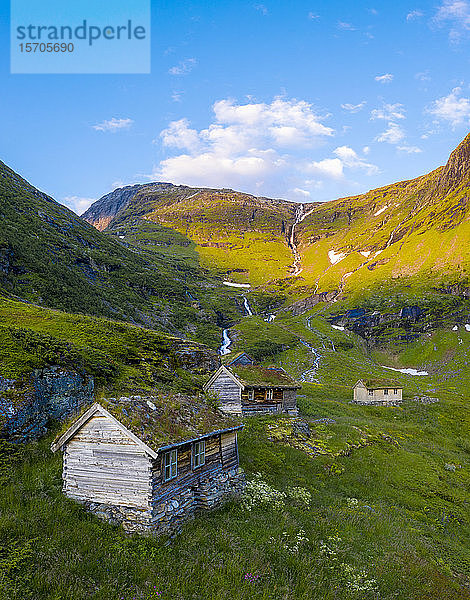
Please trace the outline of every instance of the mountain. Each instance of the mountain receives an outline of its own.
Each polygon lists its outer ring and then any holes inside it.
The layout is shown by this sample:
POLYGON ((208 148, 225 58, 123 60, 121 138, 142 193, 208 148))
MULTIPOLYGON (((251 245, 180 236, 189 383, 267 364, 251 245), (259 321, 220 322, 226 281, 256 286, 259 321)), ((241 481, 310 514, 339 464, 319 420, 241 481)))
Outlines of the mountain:
POLYGON ((415 179, 396 183, 355 196, 322 203, 301 204, 252 196, 229 190, 217 190, 156 183, 117 190, 94 203, 82 218, 111 235, 119 236, 147 249, 164 245, 170 254, 177 252, 188 261, 214 269, 230 280, 250 284, 265 292, 283 294, 288 302, 311 302, 339 300, 353 308, 365 304, 376 308, 386 302, 408 305, 423 299, 450 297, 464 299, 470 295, 469 273, 470 257, 467 247, 470 231, 468 198, 470 193, 470 135, 450 155, 447 164, 415 179), (186 240, 186 252, 176 248, 186 240))
POLYGON ((450 157, 446 165, 415 179, 401 182, 371 191, 366 194, 337 200, 315 207, 297 228, 296 235, 303 266, 301 286, 309 285, 320 291, 336 290, 348 295, 365 297, 384 285, 405 292, 408 288, 414 295, 424 289, 468 290, 468 276, 470 265, 470 254, 467 247, 470 231, 470 136, 467 136, 450 157))
POLYGON ((184 238, 203 267, 224 271, 225 276, 236 281, 262 284, 271 280, 284 278, 289 273, 293 258, 290 242, 290 232, 298 207, 297 203, 254 196, 225 189, 194 188, 163 183, 157 183, 118 189, 95 202, 81 217, 100 230, 136 241, 144 242, 146 247, 153 242, 159 245, 179 245, 184 238), (167 242, 168 231, 179 232, 178 241, 167 242))
POLYGON ((211 298, 206 304, 202 298, 211 287, 220 286, 220 281, 213 279, 200 268, 197 260, 189 262, 184 255, 186 239, 181 247, 183 257, 153 252, 150 261, 144 251, 115 236, 105 235, 68 209, 35 188, 0 161, 0 293, 40 305, 76 313, 84 313, 127 321, 153 327, 181 336, 197 337, 215 346, 220 336, 217 322, 232 319, 238 312, 238 307, 229 297, 219 306, 211 298))

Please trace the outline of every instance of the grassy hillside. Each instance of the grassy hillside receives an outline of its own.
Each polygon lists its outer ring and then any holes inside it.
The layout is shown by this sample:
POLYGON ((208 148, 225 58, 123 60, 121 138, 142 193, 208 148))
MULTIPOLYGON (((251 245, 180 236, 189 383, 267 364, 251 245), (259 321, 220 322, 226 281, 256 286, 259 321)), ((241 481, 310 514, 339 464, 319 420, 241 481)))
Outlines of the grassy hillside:
POLYGON ((294 435, 288 419, 250 417, 238 443, 241 460, 251 482, 245 503, 233 503, 210 514, 201 515, 185 526, 183 533, 168 546, 166 540, 126 536, 117 528, 99 521, 61 494, 61 457, 49 451, 50 438, 20 450, 19 461, 11 468, 10 448, 3 447, 3 477, 0 510, 0 589, 8 599, 102 600, 162 598, 176 600, 200 599, 355 600, 379 599, 390 600, 464 600, 470 596, 467 586, 470 574, 468 493, 470 483, 468 433, 453 416, 465 407, 451 395, 441 395, 441 403, 429 407, 407 402, 400 408, 370 408, 347 405, 340 397, 319 398, 311 385, 304 386, 302 405, 310 425, 311 438, 294 435))
POLYGON ((378 291, 383 283, 411 297, 430 289, 448 288, 459 284, 468 287, 470 268, 470 258, 466 243, 470 234, 470 212, 467 198, 469 185, 468 172, 470 156, 470 136, 452 153, 445 167, 441 167, 427 175, 381 188, 359 196, 336 200, 315 208, 298 227, 298 240, 302 256, 303 271, 297 285, 302 287, 309 286, 317 291, 339 290, 353 299, 363 299, 378 291))
POLYGON ((90 316, 69 314, 62 311, 47 309, 0 297, 0 375, 8 379, 20 379, 28 376, 32 370, 49 365, 60 365, 74 370, 83 371, 94 376, 98 393, 147 391, 160 388, 195 390, 202 381, 203 373, 212 360, 216 359, 215 353, 202 345, 129 324, 90 316))
POLYGON ((118 319, 153 327, 180 336, 195 337, 216 346, 221 335, 217 322, 232 319, 237 305, 228 303, 206 302, 204 306, 194 300, 200 290, 219 285, 219 281, 211 279, 198 267, 197 261, 187 261, 175 255, 153 253, 150 261, 138 247, 129 245, 119 238, 102 234, 71 211, 36 189, 0 161, 0 288, 4 295, 22 298, 37 304, 76 313, 84 313, 118 319))
POLYGON ((152 242, 164 247, 170 245, 180 254, 181 235, 186 238, 191 254, 186 256, 190 261, 196 258, 202 266, 219 271, 234 281, 258 284, 274 279, 285 277, 293 260, 288 243, 289 232, 294 218, 296 204, 291 202, 256 197, 231 190, 214 190, 166 184, 143 185, 127 203, 109 203, 106 196, 98 200, 82 217, 98 227, 113 216, 106 230, 126 237, 131 233, 133 242, 139 241, 144 247, 152 242), (169 242, 168 229, 182 234, 169 242), (148 222, 155 223, 158 227, 149 227, 148 222))

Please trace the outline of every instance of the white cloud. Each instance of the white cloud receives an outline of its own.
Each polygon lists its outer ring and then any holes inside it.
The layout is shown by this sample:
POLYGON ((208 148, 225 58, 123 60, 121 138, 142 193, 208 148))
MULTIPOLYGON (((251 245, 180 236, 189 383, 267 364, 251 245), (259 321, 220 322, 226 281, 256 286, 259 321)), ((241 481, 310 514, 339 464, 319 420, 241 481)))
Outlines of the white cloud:
POLYGON ((338 28, 349 31, 356 31, 357 28, 353 25, 347 22, 338 21, 338 28))
POLYGON ((454 127, 470 121, 470 101, 468 98, 461 96, 462 91, 460 87, 456 87, 446 96, 440 98, 433 102, 427 110, 427 112, 433 115, 440 120, 449 122, 454 127))
POLYGON ((67 196, 63 198, 63 203, 77 214, 79 215, 83 214, 96 199, 76 196, 67 196))
POLYGON ((299 188, 295 188, 291 191, 298 196, 305 197, 310 197, 311 193, 309 191, 299 188))
POLYGON ((182 98, 183 94, 183 92, 173 91, 171 97, 174 102, 180 102, 182 98))
POLYGON ((179 62, 178 65, 171 67, 168 72, 172 75, 179 76, 188 74, 197 64, 197 60, 194 58, 189 58, 179 62))
POLYGON ((397 146, 397 150, 410 154, 417 153, 421 153, 422 151, 423 150, 416 146, 410 146, 405 144, 401 146, 397 146))
POLYGON ((129 129, 132 125, 134 121, 129 118, 112 118, 112 119, 104 121, 98 124, 93 125, 92 128, 98 131, 109 132, 115 132, 124 129, 129 129))
POLYGON ((273 179, 298 176, 299 164, 298 152, 303 149, 315 147, 319 142, 332 136, 333 130, 322 123, 322 119, 308 102, 293 99, 289 100, 279 97, 270 103, 250 102, 242 104, 226 99, 215 102, 213 106, 214 116, 213 121, 206 129, 197 130, 192 128, 186 118, 171 122, 159 135, 164 147, 184 151, 161 162, 152 175, 167 181, 199 185, 247 188, 260 187, 267 176, 273 179))
POLYGON ((415 75, 415 79, 416 79, 419 81, 424 82, 431 81, 431 77, 428 70, 425 71, 416 73, 415 75))
POLYGON ((467 33, 470 29, 470 3, 466 0, 445 0, 439 7, 437 12, 433 20, 434 23, 441 26, 448 23, 450 27, 449 33, 450 41, 455 42, 460 41, 461 37, 467 33))
POLYGON ((314 161, 308 165, 308 169, 314 174, 321 177, 326 177, 336 179, 342 178, 344 173, 344 169, 342 161, 338 158, 328 158, 320 161, 314 161))
POLYGON ((361 157, 351 148, 347 146, 339 146, 333 152, 336 158, 326 158, 320 161, 314 161, 308 165, 308 171, 318 176, 322 176, 334 179, 343 179, 345 168, 356 170, 361 170, 365 171, 367 175, 372 175, 378 172, 378 168, 361 157))
POLYGON ((389 83, 394 80, 394 75, 390 73, 385 73, 387 74, 380 75, 375 77, 375 81, 382 83, 389 83))
POLYGON ((351 148, 347 146, 342 146, 335 149, 334 153, 342 162, 344 166, 349 168, 356 169, 361 169, 365 171, 368 175, 371 175, 378 172, 378 168, 374 165, 370 163, 359 157, 357 153, 351 148))
POLYGON ((366 101, 365 100, 355 105, 350 103, 347 103, 341 104, 341 108, 349 112, 354 113, 358 112, 366 105, 366 101))
POLYGON ((406 17, 406 20, 409 21, 415 20, 423 16, 425 14, 420 10, 413 10, 409 12, 406 17))
POLYGON ((311 20, 316 20, 320 18, 320 16, 318 14, 311 12, 308 13, 308 18, 311 20))
POLYGON ((403 105, 399 103, 393 104, 384 104, 382 108, 378 109, 371 110, 371 120, 381 120, 392 121, 396 120, 405 119, 404 109, 403 105))
POLYGON ((255 10, 259 11, 263 16, 266 16, 268 14, 268 10, 266 6, 262 4, 258 4, 254 5, 255 10))
POLYGON ((184 118, 170 123, 168 128, 162 131, 160 135, 164 145, 181 149, 195 150, 200 146, 199 135, 197 131, 190 128, 188 120, 184 118))
POLYGON ((402 128, 396 123, 390 122, 387 129, 383 133, 376 137, 376 141, 381 142, 385 142, 391 144, 397 144, 405 138, 405 134, 402 128))

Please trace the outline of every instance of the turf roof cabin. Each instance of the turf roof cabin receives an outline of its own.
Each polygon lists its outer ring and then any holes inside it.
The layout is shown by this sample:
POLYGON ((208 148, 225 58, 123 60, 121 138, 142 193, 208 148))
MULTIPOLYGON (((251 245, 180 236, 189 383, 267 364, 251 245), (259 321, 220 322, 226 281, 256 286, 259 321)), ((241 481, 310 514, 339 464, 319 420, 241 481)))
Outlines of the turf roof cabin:
POLYGON ((51 447, 53 451, 63 449, 63 490, 69 498, 82 502, 90 510, 102 518, 114 522, 121 522, 127 531, 166 533, 178 531, 183 521, 192 517, 197 509, 210 509, 243 491, 244 479, 239 467, 237 433, 241 426, 233 417, 224 416, 217 410, 200 401, 178 395, 174 396, 115 398, 97 401, 69 427, 65 433, 57 437, 51 447))
POLYGON ((353 390, 355 403, 366 404, 392 405, 403 400, 403 387, 397 382, 393 380, 359 380, 355 385, 353 390))
POLYGON ((256 361, 250 357, 246 352, 239 352, 231 356, 226 354, 222 359, 223 363, 227 366, 239 366, 254 365, 256 361))
POLYGON ((247 414, 263 412, 297 414, 296 393, 301 386, 294 380, 281 368, 270 368, 252 365, 242 366, 230 366, 222 365, 205 385, 205 389, 213 392, 218 396, 221 410, 228 413, 241 414, 247 414))

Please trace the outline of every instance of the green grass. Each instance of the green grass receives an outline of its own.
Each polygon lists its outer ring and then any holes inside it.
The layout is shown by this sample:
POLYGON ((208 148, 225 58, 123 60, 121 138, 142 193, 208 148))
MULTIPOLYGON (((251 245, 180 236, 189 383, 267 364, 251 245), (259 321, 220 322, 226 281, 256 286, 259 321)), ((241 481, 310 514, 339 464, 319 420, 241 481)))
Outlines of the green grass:
POLYGON ((242 463, 250 479, 257 472, 271 487, 284 492, 299 486, 311 493, 311 505, 287 499, 279 509, 271 503, 261 504, 249 511, 236 501, 210 514, 203 514, 185 526, 182 534, 166 546, 166 539, 128 537, 118 528, 101 522, 61 494, 61 457, 49 451, 50 438, 23 448, 21 459, 12 471, 5 473, 0 500, 0 563, 5 567, 0 579, 3 596, 10 599, 103 600, 151 598, 154 587, 168 600, 276 599, 327 600, 340 599, 465 600, 470 594, 461 584, 470 573, 470 554, 467 543, 470 527, 467 503, 469 488, 468 445, 458 443, 458 431, 449 416, 463 407, 452 403, 424 408, 408 403, 401 409, 354 407, 354 411, 340 403, 323 401, 308 393, 302 404, 314 417, 332 417, 337 421, 329 425, 311 423, 312 438, 322 451, 313 457, 291 445, 297 441, 289 432, 284 436, 286 419, 250 418, 238 444, 242 463), (375 592, 354 591, 358 579, 374 582, 375 592), (326 543, 335 555, 322 554, 322 543, 326 543), (457 465, 455 472, 444 469, 446 462, 457 465), (296 535, 305 537, 295 552, 296 535), (247 573, 255 574, 255 582, 244 579, 247 573))
POLYGON ((28 377, 33 369, 52 364, 84 372, 94 376, 98 393, 109 393, 114 390, 124 393, 139 390, 150 390, 166 386, 175 389, 195 390, 202 380, 195 367, 191 371, 177 356, 178 349, 184 347, 189 351, 206 353, 207 349, 193 342, 182 340, 151 330, 121 322, 82 315, 75 315, 56 310, 47 309, 0 297, 0 373, 3 377, 15 379, 28 377))

